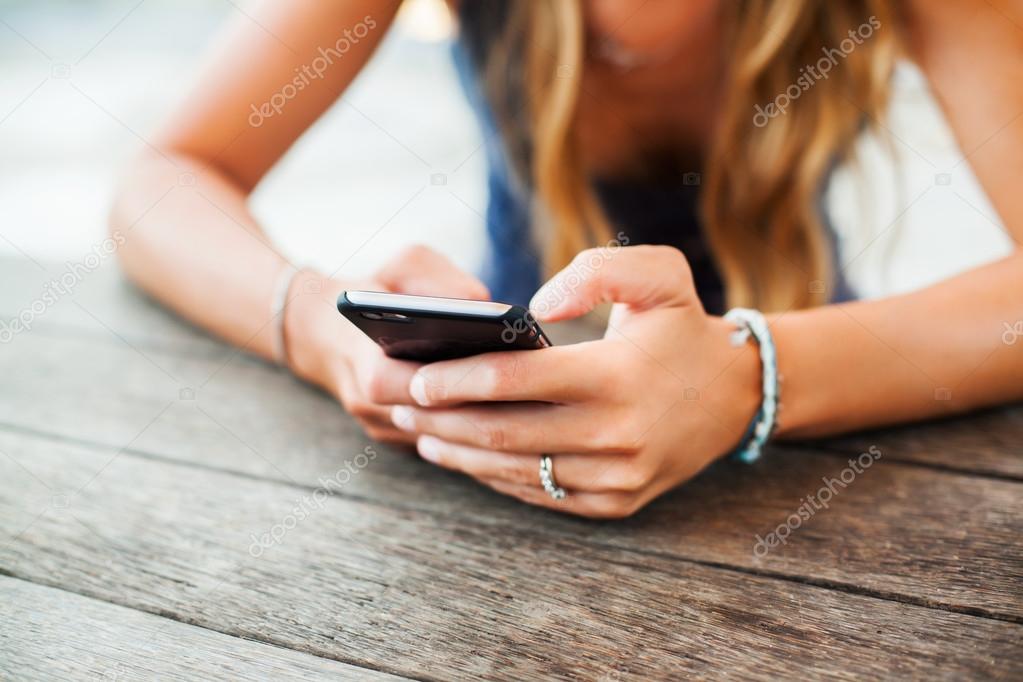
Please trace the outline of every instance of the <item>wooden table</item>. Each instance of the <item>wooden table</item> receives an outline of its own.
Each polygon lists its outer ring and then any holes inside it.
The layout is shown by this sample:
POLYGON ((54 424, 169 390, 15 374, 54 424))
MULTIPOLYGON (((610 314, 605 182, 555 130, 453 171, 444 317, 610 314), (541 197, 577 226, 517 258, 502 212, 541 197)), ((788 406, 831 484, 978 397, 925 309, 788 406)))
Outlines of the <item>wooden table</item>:
POLYGON ((66 272, 65 266, 0 261, 0 319, 7 321, 38 299, 31 330, 15 334, 0 349, 0 679, 74 677, 150 680, 154 675, 228 679, 351 678, 649 679, 683 676, 901 678, 1016 678, 1023 677, 1023 408, 1005 408, 966 418, 775 450, 753 467, 723 462, 633 518, 617 522, 592 522, 528 507, 402 452, 370 442, 332 400, 257 360, 239 354, 172 318, 122 282, 111 262, 82 275, 71 291, 45 302, 45 282, 66 272), (882 455, 805 520, 797 516, 800 504, 872 447, 882 455), (774 548, 756 546, 787 523, 791 534, 774 548))

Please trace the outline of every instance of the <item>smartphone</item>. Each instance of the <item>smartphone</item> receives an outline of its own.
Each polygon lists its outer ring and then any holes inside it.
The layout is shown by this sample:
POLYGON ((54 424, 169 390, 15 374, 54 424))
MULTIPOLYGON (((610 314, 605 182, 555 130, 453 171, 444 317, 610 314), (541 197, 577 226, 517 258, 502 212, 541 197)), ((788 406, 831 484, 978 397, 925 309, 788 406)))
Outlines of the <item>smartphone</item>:
POLYGON ((549 340, 527 309, 521 306, 496 302, 363 291, 345 291, 339 296, 337 304, 339 312, 379 345, 389 357, 420 362, 428 362, 465 357, 483 353, 512 350, 530 350, 552 346, 549 340))

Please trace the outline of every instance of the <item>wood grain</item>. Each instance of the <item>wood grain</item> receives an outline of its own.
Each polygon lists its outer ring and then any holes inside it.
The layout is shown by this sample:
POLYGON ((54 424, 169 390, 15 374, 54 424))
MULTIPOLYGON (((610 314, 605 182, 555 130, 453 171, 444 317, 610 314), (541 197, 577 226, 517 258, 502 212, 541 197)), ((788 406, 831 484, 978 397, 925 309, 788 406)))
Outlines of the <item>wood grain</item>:
POLYGON ((99 679, 123 681, 160 679, 201 680, 305 680, 309 678, 339 680, 398 680, 402 678, 235 637, 55 589, 0 576, 0 601, 3 605, 3 617, 0 621, 0 678, 15 680, 99 679))
POLYGON ((793 673, 847 679, 909 676, 929 679, 1018 678, 1021 674, 1021 625, 877 599, 592 544, 512 522, 481 524, 471 517, 445 516, 385 507, 333 495, 297 520, 302 491, 284 485, 24 435, 0 434, 0 539, 0 565, 8 574, 236 636, 394 673, 433 678, 474 677, 493 679, 644 679, 686 675, 772 679, 793 673), (251 554, 252 538, 279 523, 290 529, 275 543, 251 554))
POLYGON ((847 487, 835 486, 834 500, 800 525, 783 544, 758 557, 757 542, 797 513, 803 499, 843 473, 846 461, 805 450, 775 450, 754 468, 723 462, 626 523, 593 524, 536 510, 488 492, 473 481, 440 471, 407 453, 372 444, 333 401, 261 363, 242 358, 227 362, 159 353, 144 357, 128 348, 95 340, 41 337, 16 339, 0 360, 7 387, 0 395, 0 421, 13 427, 293 484, 308 492, 369 446, 381 454, 343 486, 343 494, 385 505, 443 515, 465 515, 480 521, 537 525, 560 536, 802 580, 929 605, 1012 620, 1023 619, 1023 497, 1019 483, 949 473, 899 464, 887 444, 879 442, 881 458, 847 487), (180 398, 181 386, 196 386, 194 398, 180 398))
POLYGON ((900 460, 919 463, 952 470, 1023 480, 1023 407, 1018 404, 993 408, 974 414, 919 424, 915 424, 854 434, 816 443, 812 446, 844 453, 859 453, 874 443, 884 442, 889 450, 896 451, 900 460))
POLYGON ((143 353, 152 349, 198 356, 226 358, 235 352, 202 331, 170 313, 125 281, 114 259, 104 260, 95 270, 73 269, 57 263, 35 263, 27 260, 2 257, 0 261, 0 321, 6 322, 23 315, 30 323, 30 334, 94 339, 132 347, 143 353), (66 278, 70 271, 74 276, 66 278))

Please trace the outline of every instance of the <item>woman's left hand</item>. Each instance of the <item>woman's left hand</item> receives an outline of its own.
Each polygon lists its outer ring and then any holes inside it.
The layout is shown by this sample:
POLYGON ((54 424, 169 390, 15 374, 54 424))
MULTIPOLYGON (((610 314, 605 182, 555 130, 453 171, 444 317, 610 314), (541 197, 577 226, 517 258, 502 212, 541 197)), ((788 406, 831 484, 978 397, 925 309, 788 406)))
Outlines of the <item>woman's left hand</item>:
POLYGON ((729 342, 733 324, 705 313, 698 299, 687 262, 681 252, 670 247, 638 246, 586 250, 539 291, 531 307, 540 321, 557 321, 581 316, 603 302, 614 303, 604 339, 534 351, 493 353, 423 366, 413 377, 409 391, 420 407, 395 406, 391 420, 400 428, 421 433, 416 446, 424 459, 470 475, 498 491, 530 503, 591 517, 617 518, 630 515, 656 497, 688 479, 737 445, 760 405, 760 368, 756 348, 750 343, 736 349, 729 342), (562 500, 552 499, 539 484, 540 455, 551 455, 556 482, 568 492, 562 500))

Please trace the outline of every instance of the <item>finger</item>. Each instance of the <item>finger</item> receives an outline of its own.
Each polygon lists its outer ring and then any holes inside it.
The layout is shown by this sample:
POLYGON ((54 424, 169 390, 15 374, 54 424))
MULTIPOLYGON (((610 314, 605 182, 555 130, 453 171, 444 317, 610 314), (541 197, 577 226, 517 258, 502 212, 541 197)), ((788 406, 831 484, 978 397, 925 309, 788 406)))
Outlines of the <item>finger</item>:
POLYGON ((367 436, 373 440, 378 442, 396 445, 414 446, 416 442, 416 435, 403 431, 397 429, 392 426, 382 426, 378 428, 364 425, 364 430, 367 436))
POLYGON ((409 392, 410 382, 422 365, 414 362, 393 359, 385 356, 379 348, 374 348, 375 359, 369 362, 357 362, 356 367, 361 391, 368 401, 383 406, 388 406, 396 404, 415 404, 409 392))
POLYGON ((495 403, 488 405, 471 405, 457 408, 428 409, 397 405, 392 408, 391 417, 396 427, 425 434, 433 435, 443 440, 501 452, 523 453, 566 452, 578 453, 631 454, 634 442, 624 440, 625 429, 606 420, 594 419, 590 413, 571 406, 536 403, 495 403))
POLYGON ((399 255, 384 266, 376 275, 376 279, 390 291, 409 294, 489 300, 490 296, 486 286, 476 277, 460 268, 445 256, 424 245, 414 245, 403 250, 399 255))
POLYGON ((530 302, 529 308, 538 319, 544 321, 556 321, 577 317, 587 313, 602 303, 623 303, 635 310, 669 306, 699 305, 688 263, 680 251, 672 247, 643 245, 631 247, 616 246, 585 250, 577 255, 570 264, 542 286, 530 302))
POLYGON ((631 516, 640 506, 635 495, 624 493, 584 493, 569 492, 563 499, 555 500, 541 488, 514 484, 498 480, 484 482, 496 491, 534 505, 593 518, 615 519, 631 516))
MULTIPOLYGON (((363 416, 357 417, 360 426, 365 433, 371 438, 378 441, 393 443, 415 444, 418 434, 396 427, 389 417, 383 417, 375 413, 369 414, 363 409, 363 416)), ((389 408, 380 407, 379 410, 385 414, 389 412, 389 408)))
POLYGON ((413 376, 408 390, 416 403, 426 406, 440 406, 467 402, 520 401, 573 402, 597 394, 606 387, 607 363, 595 361, 596 346, 592 342, 565 346, 551 347, 529 352, 515 351, 488 353, 467 358, 423 365, 413 376))
MULTIPOLYGON (((433 436, 425 435, 418 438, 417 449, 423 458, 442 467, 463 472, 479 480, 498 480, 508 483, 535 487, 540 485, 539 465, 541 456, 535 454, 503 453, 444 441, 433 436)), ((635 459, 627 456, 558 454, 553 456, 554 476, 558 485, 574 491, 597 492, 636 492, 647 483, 639 472, 635 459)))
POLYGON ((416 426, 414 420, 414 416, 410 415, 394 415, 394 406, 384 407, 383 411, 387 412, 388 416, 386 420, 388 427, 395 428, 414 435, 419 435, 416 430, 416 426))

